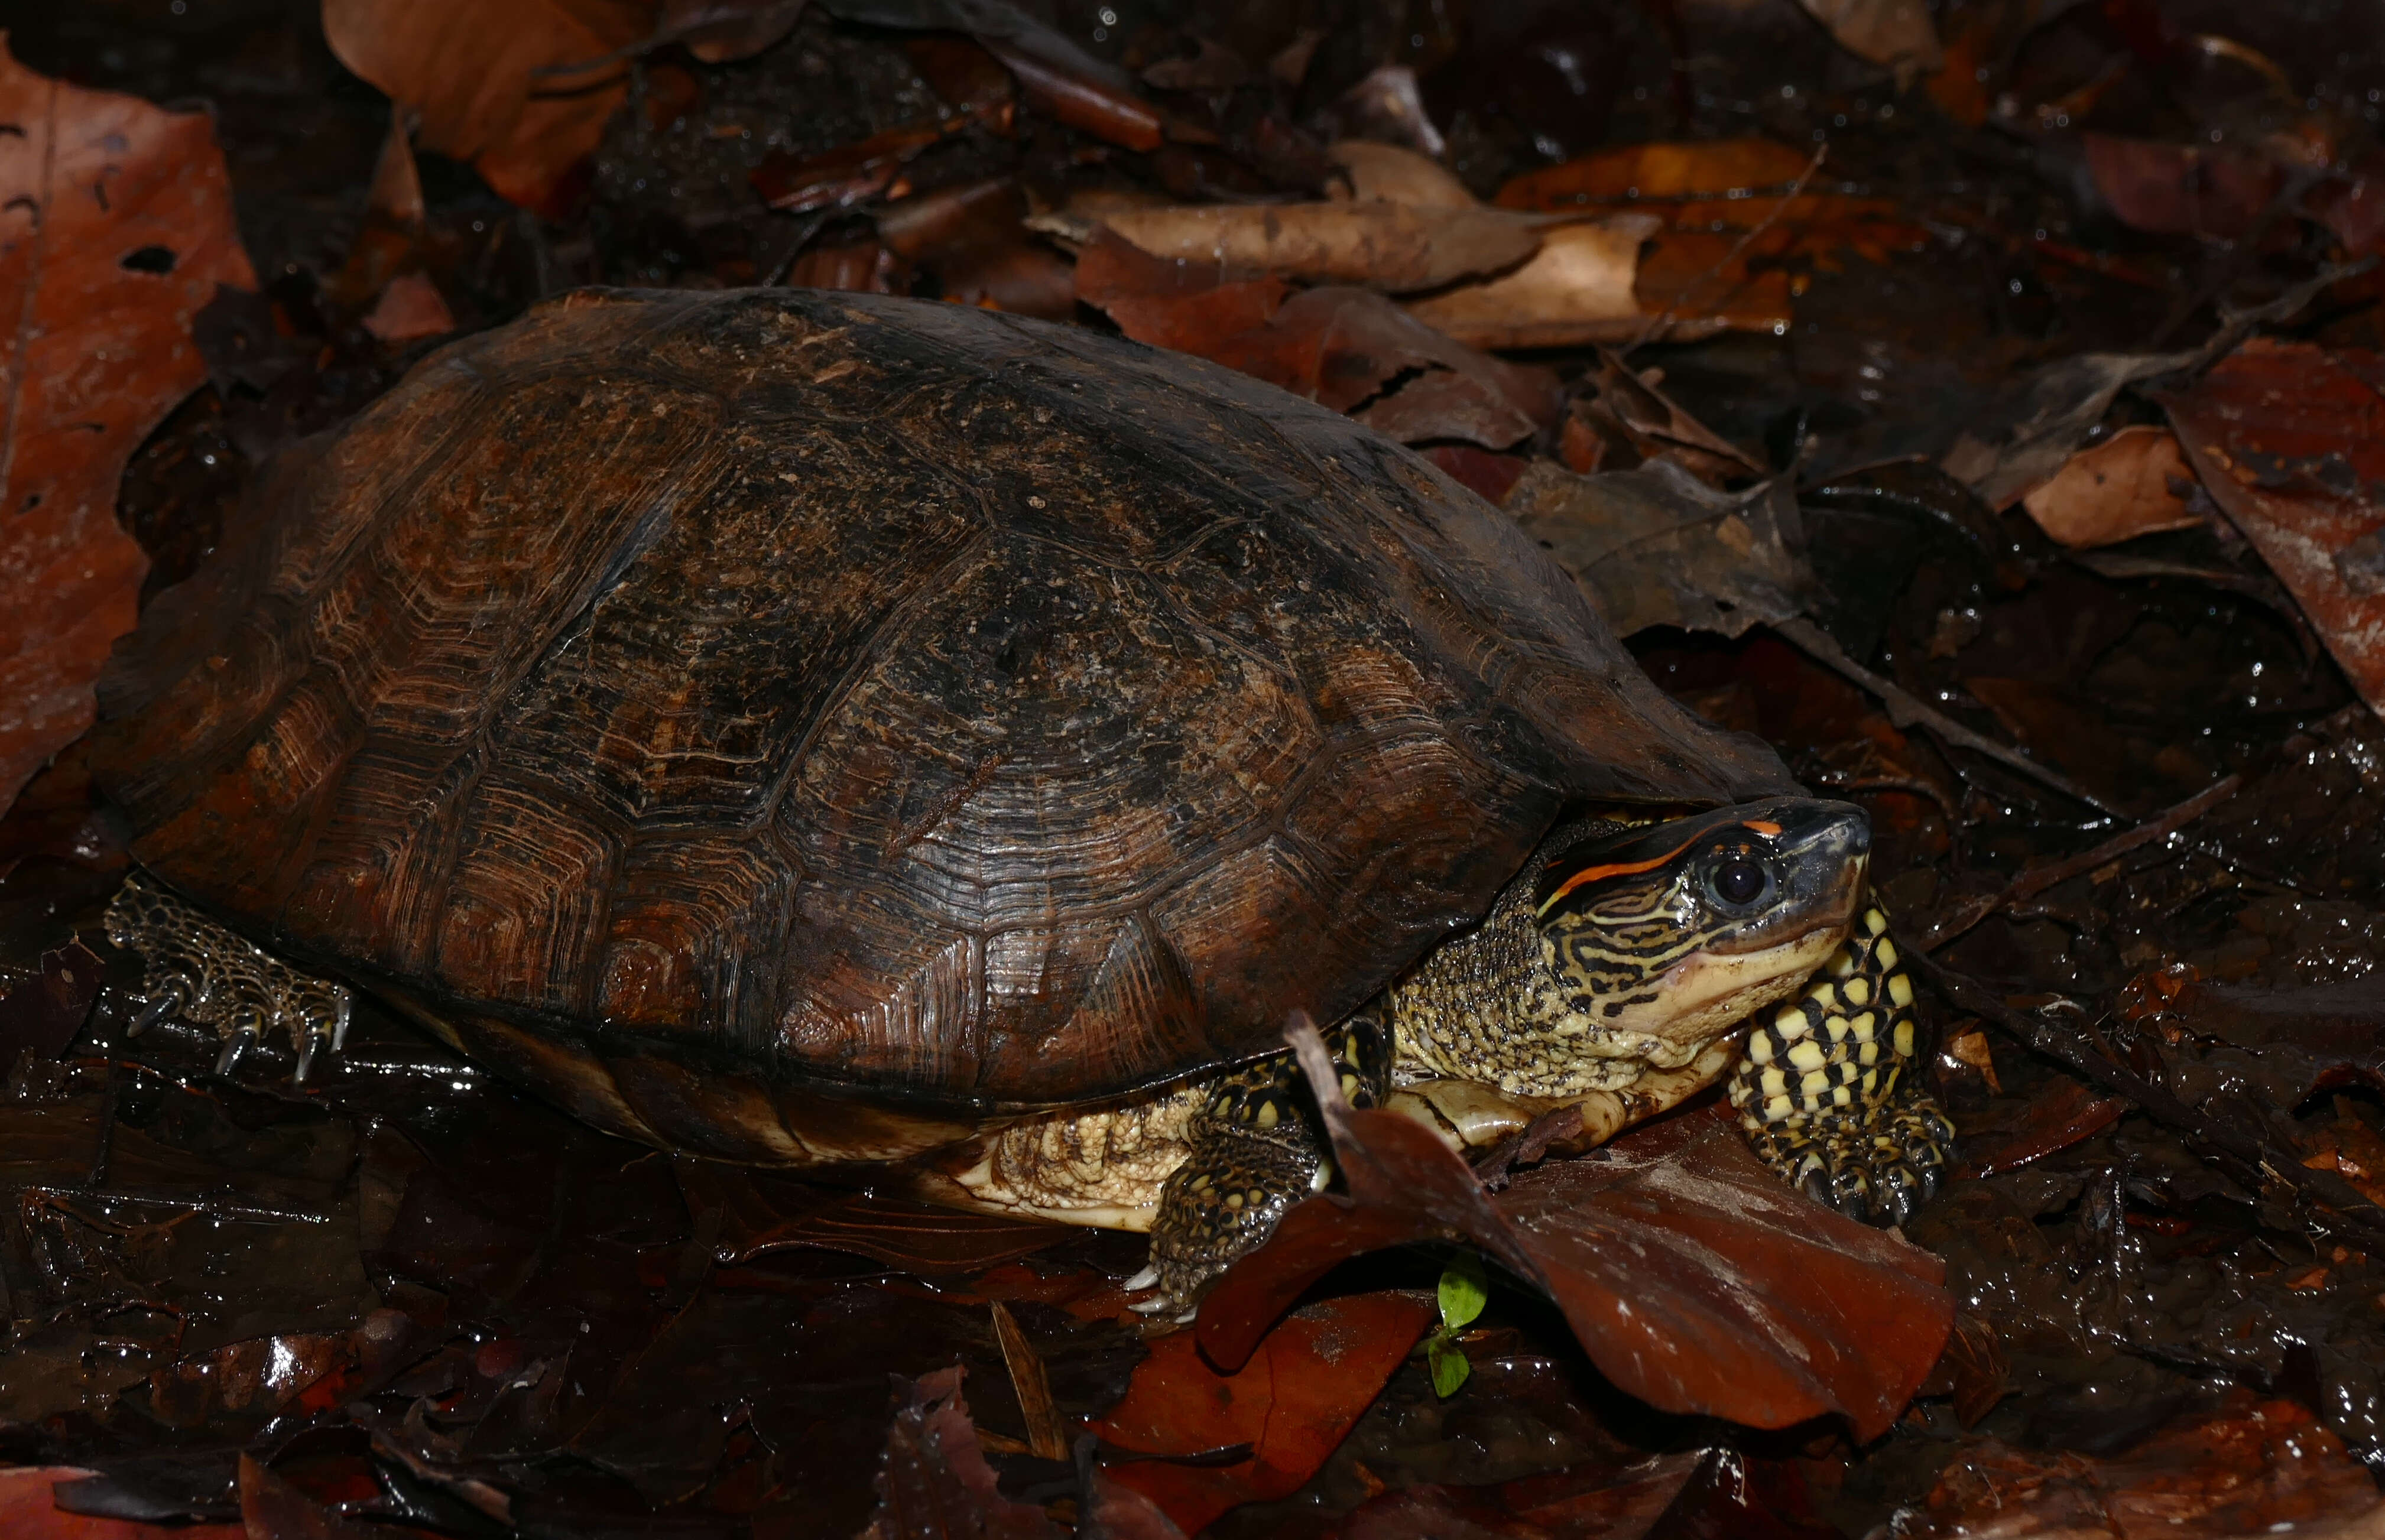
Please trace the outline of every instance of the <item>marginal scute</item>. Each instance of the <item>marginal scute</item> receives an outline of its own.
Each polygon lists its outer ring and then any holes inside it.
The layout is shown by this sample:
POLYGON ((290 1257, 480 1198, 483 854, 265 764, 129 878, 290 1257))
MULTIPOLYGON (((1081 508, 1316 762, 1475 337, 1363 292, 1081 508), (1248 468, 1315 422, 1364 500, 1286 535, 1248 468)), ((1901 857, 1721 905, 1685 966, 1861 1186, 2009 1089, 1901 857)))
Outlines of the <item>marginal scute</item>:
MULTIPOLYGON (((574 296, 440 351, 347 426, 269 467, 198 578, 156 601, 105 681, 94 771, 133 819, 136 856, 164 880, 307 967, 406 990, 453 1035, 626 1134, 743 1119, 818 1087, 870 1093, 957 1120, 1120 1095, 1272 1049, 1292 1008, 1330 1020, 1361 1005, 1433 941, 1477 918, 1567 803, 1609 798, 1716 804, 1792 789, 1768 750, 1705 726, 1658 692, 1514 522, 1365 428, 1228 370, 1077 329, 963 307, 867 296, 771 292, 574 296), (700 1098, 675 1086, 723 1074, 746 1090, 700 1098)), ((913 1139, 856 1123, 846 1149, 913 1139)), ((759 1122, 726 1145, 781 1149, 759 1122)))

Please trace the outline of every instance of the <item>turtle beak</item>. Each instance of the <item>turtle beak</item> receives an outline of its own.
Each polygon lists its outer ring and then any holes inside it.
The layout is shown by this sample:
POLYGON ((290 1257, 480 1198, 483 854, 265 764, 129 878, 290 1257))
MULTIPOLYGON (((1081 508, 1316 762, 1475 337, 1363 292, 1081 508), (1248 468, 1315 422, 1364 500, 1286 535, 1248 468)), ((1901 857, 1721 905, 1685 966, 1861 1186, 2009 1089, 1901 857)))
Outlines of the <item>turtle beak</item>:
POLYGON ((1871 833, 1867 811, 1853 803, 1812 799, 1779 799, 1733 811, 1749 829, 1762 837, 1779 884, 1779 897, 1769 909, 1712 949, 1720 953, 1745 953, 1778 947, 1818 930, 1843 932, 1853 920, 1866 890, 1871 833))

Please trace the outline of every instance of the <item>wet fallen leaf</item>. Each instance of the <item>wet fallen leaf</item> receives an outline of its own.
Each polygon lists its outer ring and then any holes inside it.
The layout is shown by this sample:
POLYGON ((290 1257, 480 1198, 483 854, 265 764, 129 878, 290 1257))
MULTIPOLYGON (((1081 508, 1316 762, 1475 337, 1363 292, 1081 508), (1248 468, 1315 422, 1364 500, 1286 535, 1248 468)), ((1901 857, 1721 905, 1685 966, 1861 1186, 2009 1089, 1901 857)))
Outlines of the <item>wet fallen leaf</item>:
POLYGON ((82 88, 34 73, 0 49, 0 296, 14 317, 0 348, 8 407, 0 434, 0 593, 8 617, 0 629, 0 808, 6 807, 42 764, 89 727, 95 714, 91 686, 115 639, 131 627, 147 559, 114 516, 118 486, 132 453, 175 405, 206 380, 206 369, 189 337, 192 319, 223 284, 251 288, 256 279, 239 242, 222 155, 206 112, 167 112, 135 97, 82 88))
POLYGON ((1455 1540, 1598 1540, 1645 1535, 1675 1503, 1710 1452, 1690 1450, 1662 1455, 1615 1469, 1601 1466, 1480 1487, 1420 1484, 1380 1493, 1348 1514, 1333 1533, 1337 1540, 1409 1540, 1417 1535, 1449 1536, 1455 1540))
POLYGON ((55 1503, 52 1485, 89 1477, 90 1472, 69 1467, 27 1467, 0 1471, 0 1532, 16 1540, 244 1540, 248 1530, 242 1524, 164 1524, 92 1516, 59 1509, 55 1503))
POLYGON ((1212 1333, 1180 1332, 1156 1341, 1124 1397, 1093 1431, 1121 1450, 1189 1458, 1240 1445, 1250 1445, 1249 1458, 1223 1465, 1140 1461, 1111 1466, 1110 1478, 1151 1498, 1185 1534, 1194 1534, 1232 1506, 1283 1497, 1300 1486, 1320 1467, 1434 1318, 1434 1306, 1425 1298, 1400 1292, 1329 1298, 1281 1320, 1233 1360, 1234 1372, 1223 1373, 1202 1355, 1212 1333))
POLYGON ((323 36, 343 65, 417 115, 417 147, 470 162, 499 194, 520 205, 553 215, 568 200, 568 178, 601 140, 606 121, 627 96, 629 69, 621 55, 650 36, 656 15, 652 0, 531 0, 494 8, 468 0, 322 0, 323 36))
POLYGON ((1897 1533, 1921 1540, 1954 1540, 1954 1536, 2110 1535, 2130 1540, 2179 1536, 2190 1540, 2271 1533, 2301 1536, 2365 1537, 2384 1534, 2379 1492, 2365 1468, 2346 1455, 2341 1441, 2293 1401, 2258 1399, 2249 1391, 2237 1390, 2220 1411, 2175 1421, 2127 1454, 2107 1459, 2071 1452, 2026 1450, 1990 1437, 1963 1443, 1920 1509, 1904 1517, 1897 1533))
POLYGON ((1667 460, 1636 469, 1584 477, 1539 461, 1518 480, 1504 503, 1534 539, 1549 549, 1621 637, 1661 625, 1737 637, 1754 625, 1782 620, 1804 611, 1813 583, 1784 535, 1783 490, 1770 483, 1740 494, 1717 491, 1667 460))
POLYGON ((2377 491, 2385 478, 2385 359, 2264 339, 2249 342, 2187 388, 2161 397, 2204 486, 2283 582, 2358 692, 2373 708, 2385 713, 2385 500, 2377 491))
POLYGON ((1716 488, 1765 474, 1767 466, 1709 428, 1668 397, 1660 388, 1661 371, 1634 372, 1619 354, 1601 348, 1595 367, 1580 379, 1561 452, 1573 470, 1624 469, 1643 462, 1667 460, 1716 488), (1596 436, 1601 447, 1594 454, 1575 443, 1577 430, 1596 436), (1608 445, 1623 452, 1623 458, 1611 458, 1605 451, 1608 445), (1572 464, 1578 452, 1591 464, 1572 464))
POLYGON ((1117 235, 1153 255, 1279 276, 1307 282, 1353 285, 1400 294, 1514 268, 1540 248, 1542 222, 1510 211, 1480 207, 1420 207, 1378 199, 1312 204, 1175 206, 1116 211, 1102 221, 1117 235))
POLYGON ((2285 180, 2282 169, 2268 158, 2236 149, 2171 143, 2091 132, 2082 136, 2086 163, 2095 187, 2121 222, 2138 230, 2159 234, 2188 234, 2231 240, 2248 232, 2277 196, 2285 180))
POLYGON ((73 1039, 91 1012, 102 981, 102 964, 98 957, 78 941, 41 956, 38 975, 15 981, 0 998, 0 1082, 13 1074, 21 1054, 55 1059, 73 1039))
POLYGON ((1555 1161, 1521 1175, 1494 1198, 1426 1126, 1396 1112, 1343 1111, 1334 1145, 1351 1196, 1319 1195, 1292 1210, 1266 1246, 1230 1269, 1204 1303, 1196 1327, 1204 1350, 1221 1366, 1242 1362, 1289 1301, 1346 1256, 1423 1239, 1467 1239, 1557 1302, 1591 1360, 1622 1389, 1663 1410, 1709 1414, 1755 1426, 1779 1427, 1833 1412, 1846 1415, 1860 1438, 1875 1437, 1902 1411, 1938 1358, 1954 1313, 1935 1258, 1789 1193, 1749 1152, 1731 1124, 1704 1112, 1660 1122, 1605 1147, 1604 1159, 1555 1161))
POLYGON ((1058 1540, 1063 1534, 1040 1507, 1004 1497, 980 1447, 961 1390, 963 1369, 958 1365, 926 1374, 906 1386, 888 1434, 878 1481, 880 1506, 863 1534, 864 1540, 942 1540, 945 1535, 965 1534, 993 1540, 1058 1540))
POLYGON ((2193 480, 2174 434, 2153 425, 2131 425, 2070 457, 2054 477, 2027 493, 2021 503, 2034 521, 2055 541, 2076 550, 2117 543, 2148 533, 2199 527, 2202 517, 2187 509, 2185 496, 2193 480))
POLYGON ((2115 1098, 2100 1098, 2075 1079, 2056 1077, 2030 1101, 2018 1124, 1992 1139, 1984 1136, 1975 1142, 1981 1147, 1965 1161, 1958 1174, 1967 1177, 1980 1177, 2009 1171, 2076 1144, 2115 1123, 2129 1108, 2127 1101, 2115 1098))

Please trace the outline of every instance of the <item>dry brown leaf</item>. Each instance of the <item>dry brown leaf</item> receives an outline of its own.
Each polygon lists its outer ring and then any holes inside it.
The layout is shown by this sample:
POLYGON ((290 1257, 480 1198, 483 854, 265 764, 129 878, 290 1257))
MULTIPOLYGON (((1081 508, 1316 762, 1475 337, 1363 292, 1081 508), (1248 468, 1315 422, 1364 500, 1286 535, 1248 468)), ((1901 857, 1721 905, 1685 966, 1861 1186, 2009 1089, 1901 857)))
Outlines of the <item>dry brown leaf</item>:
POLYGON ((92 684, 116 637, 131 628, 147 559, 115 519, 116 491, 130 455, 173 407, 207 378, 190 336, 191 319, 224 284, 253 288, 255 277, 235 229, 226 168, 206 112, 169 113, 132 96, 83 89, 26 69, 0 47, 0 291, 9 325, 0 342, 6 406, 0 426, 0 592, 9 620, 0 630, 0 808, 44 763, 93 722, 92 684))
POLYGON ((432 281, 423 273, 407 273, 392 279, 370 312, 364 317, 361 324, 368 332, 385 342, 402 343, 446 334, 456 329, 452 314, 432 281))
POLYGON ((1842 47, 1866 60, 1896 68, 1901 90, 1915 74, 1940 68, 1945 56, 1925 0, 1801 0, 1804 8, 1826 28, 1842 47))
POLYGON ((496 7, 473 0, 322 0, 325 38, 343 65, 418 115, 418 147, 471 162, 494 191, 518 205, 552 212, 566 197, 568 174, 599 143, 606 119, 627 96, 628 68, 621 56, 651 36, 656 17, 653 0, 516 0, 496 7))
POLYGON ((1837 271, 1848 252, 1876 262, 1925 244, 1929 236, 1891 200, 1794 191, 1815 165, 1807 154, 1769 141, 1750 139, 1693 143, 1655 143, 1600 152, 1516 178, 1500 191, 1499 206, 1520 209, 1592 211, 1603 204, 1662 221, 1639 266, 1635 288, 1638 304, 1648 315, 1668 317, 1668 335, 1679 340, 1727 329, 1779 332, 1791 321, 1792 275, 1783 265, 1794 259, 1825 271, 1837 271))
POLYGON ((2086 549, 2117 543, 2146 533, 2199 527, 2202 518, 2187 509, 2184 494, 2193 480, 2174 434, 2155 425, 2133 425, 2073 455, 2053 478, 2023 497, 2024 508, 2046 534, 2068 549, 2086 549))
POLYGON ((1328 157, 1347 175, 1354 199, 1386 201, 1420 208, 1474 208, 1481 205, 1462 181, 1434 159, 1404 146, 1364 140, 1343 140, 1328 148, 1328 157))
POLYGON ((1103 221, 1122 239, 1154 255, 1321 283, 1344 284, 1396 293, 1430 289, 1516 267, 1540 248, 1540 220, 1490 208, 1417 208, 1380 200, 1294 205, 1191 205, 1116 212, 1103 221))
POLYGON ((2203 485, 2282 581, 2370 708, 2385 714, 2385 500, 2377 493, 2385 471, 2385 356, 2258 339, 2221 361, 2188 388, 2159 396, 2203 485))
POLYGON ((1482 282, 1462 285, 1405 305, 1417 318, 1469 346, 1490 349, 1566 346, 1633 339, 1649 317, 1637 289, 1641 245, 1661 227, 1661 220, 1647 215, 1619 214, 1596 221, 1563 226, 1543 232, 1540 252, 1514 272, 1482 282))
POLYGON ((1536 463, 1518 481, 1505 504, 1534 540, 1548 549, 1620 637, 1660 626, 1740 636, 1751 626, 1784 620, 1807 609, 1814 588, 1811 574, 1788 543, 1782 526, 1794 513, 1786 503, 1786 489, 1775 481, 1737 494, 1717 491, 1668 460, 1630 470, 1581 477, 1546 462, 1536 463))

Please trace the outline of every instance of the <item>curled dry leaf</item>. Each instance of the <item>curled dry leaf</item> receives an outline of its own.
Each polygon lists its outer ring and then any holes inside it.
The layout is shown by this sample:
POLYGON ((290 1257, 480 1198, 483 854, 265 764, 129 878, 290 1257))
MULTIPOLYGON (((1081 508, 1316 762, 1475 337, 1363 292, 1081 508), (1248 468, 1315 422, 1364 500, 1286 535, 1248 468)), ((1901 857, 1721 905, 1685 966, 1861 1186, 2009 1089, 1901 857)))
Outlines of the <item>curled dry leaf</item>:
POLYGON ((1003 0, 821 0, 822 8, 845 21, 900 30, 961 32, 971 36, 1012 72, 1028 105, 1062 122, 1133 150, 1147 152, 1161 146, 1169 126, 1156 108, 1138 95, 1125 72, 1090 55, 1066 36, 1003 0))
POLYGON ((494 191, 517 205, 552 214, 567 199, 568 175, 600 141, 606 119, 627 96, 629 68, 622 56, 650 37, 656 19, 653 0, 525 0, 494 7, 470 0, 322 0, 324 37, 344 66, 418 115, 417 146, 472 163, 494 191))
POLYGON ((1093 1429, 1108 1446, 1182 1459, 1248 1445, 1249 1456, 1224 1465, 1149 1460, 1113 1465, 1108 1478, 1152 1499, 1183 1533, 1193 1534, 1232 1506, 1284 1497, 1302 1485, 1323 1464, 1435 1317, 1432 1302, 1417 1294, 1379 1293, 1330 1299, 1302 1310, 1247 1345, 1226 1374, 1202 1357, 1193 1332, 1180 1332, 1152 1344, 1152 1354, 1136 1371, 1125 1397, 1093 1429))
POLYGON ((1328 156, 1345 174, 1353 199, 1386 201, 1417 208, 1472 209, 1480 206, 1480 202, 1458 178, 1435 160, 1405 146, 1366 140, 1342 140, 1329 148, 1328 156))
POLYGON ((1525 472, 1505 502, 1529 534, 1550 550, 1620 637, 1662 625, 1738 637, 1753 625, 1779 622, 1804 612, 1813 591, 1813 577, 1791 547, 1785 526, 1794 515, 1784 487, 1773 482, 1739 494, 1717 491, 1667 460, 1640 468, 1585 477, 1541 461, 1525 472))
POLYGON ((2047 535, 2070 549, 2087 549, 2117 543, 2148 533, 2199 527, 2203 519, 2187 507, 2185 494, 2193 482, 2175 435, 2154 425, 2133 425, 2071 456, 2052 478, 2029 492, 2021 501, 2028 513, 2047 535))
POLYGON ((2385 359, 2369 353, 2334 353, 2315 345, 2255 340, 2216 366, 2191 386, 2160 397, 2204 486, 2285 585, 2361 696, 2372 709, 2385 714, 2385 359))
POLYGON ((385 342, 403 343, 446 334, 456 329, 454 317, 432 280, 423 273, 407 273, 393 278, 361 324, 368 332, 385 342))
POLYGON ((1831 32, 1835 42, 1858 57, 1897 69, 1901 88, 1913 75, 1940 68, 1945 56, 1925 0, 1800 0, 1804 9, 1831 32))
POLYGON ((1430 289, 1517 267, 1541 247, 1541 220, 1511 212, 1482 207, 1416 207, 1380 199, 1294 205, 1207 205, 1118 211, 1103 221, 1118 236, 1153 255, 1320 283, 1343 284, 1399 293, 1430 289))
POLYGON ((2180 354, 2084 354, 2053 363, 2019 382, 1972 428, 1964 430, 1942 464, 1950 475, 1967 483, 1994 510, 2006 508, 2061 472, 2079 441, 2101 420, 2123 387, 2184 366, 2194 355, 2180 354))
POLYGON ((2237 1390, 2216 1412, 2181 1418, 2122 1456, 2105 1459, 2068 1452, 2026 1450, 1990 1437, 1963 1442, 1919 1510, 1903 1515, 1897 1533, 1919 1540, 1953 1540, 1953 1536, 2104 1535, 2140 1540, 2279 1534, 2348 1540, 2385 1534, 2379 1493, 2366 1472, 2308 1410, 2290 1400, 2259 1401, 2250 1391, 2237 1390))
POLYGON ((191 320, 222 285, 254 287, 255 276, 236 234, 226 169, 206 113, 169 113, 132 96, 87 90, 37 74, 0 50, 0 286, 10 325, 0 344, 7 411, 0 421, 0 591, 8 619, 0 625, 0 808, 5 808, 41 764, 92 724, 92 684, 115 639, 131 627, 147 560, 115 518, 116 492, 131 454, 176 404, 206 380, 206 367, 191 340, 191 320))
POLYGON ((1544 231, 1539 252, 1516 270, 1482 282, 1464 284, 1408 304, 1411 315, 1458 341, 1485 349, 1547 347, 1630 340, 1649 321, 1637 288, 1642 244, 1657 230, 1662 221, 1647 215, 1619 214, 1597 220, 1563 226, 1544 231))
POLYGON ((1642 1128, 1606 1147, 1604 1159, 1556 1161, 1523 1174, 1494 1198, 1429 1128, 1397 1112, 1347 1111, 1328 1119, 1350 1196, 1320 1195, 1292 1210, 1266 1246, 1230 1268, 1204 1303, 1196 1327, 1203 1349, 1220 1366, 1242 1363, 1288 1303, 1346 1256, 1423 1239, 1466 1239, 1556 1301, 1590 1358, 1618 1387, 1663 1410, 1715 1415, 1753 1426, 1779 1427, 1834 1412, 1846 1415, 1860 1439, 1875 1437, 1894 1421, 1936 1363, 1954 1316, 1936 1258, 1789 1192, 1749 1152, 1734 1126, 1720 1116, 1694 1112, 1642 1128))
POLYGON ((1278 277, 1237 278, 1212 264, 1160 259, 1103 230, 1080 257, 1076 276, 1078 297, 1108 312, 1129 337, 1210 358, 1342 412, 1363 407, 1366 420, 1407 441, 1458 440, 1503 450, 1553 420, 1557 402, 1555 381, 1544 370, 1509 364, 1466 347, 1422 324, 1380 293, 1333 286, 1296 292, 1278 277), (1386 396, 1382 388, 1405 373, 1415 376, 1386 396))
POLYGON ((1653 215, 1662 221, 1639 266, 1634 290, 1642 312, 1668 316, 1671 336, 1689 337, 1722 329, 1776 330, 1792 317, 1792 281, 1782 263, 1799 257, 1826 271, 1837 271, 1848 252, 1882 263, 1892 252, 1921 249, 1929 236, 1891 200, 1794 190, 1815 167, 1808 154, 1767 141, 1749 139, 1696 143, 1655 143, 1604 151, 1517 177, 1502 189, 1495 202, 1504 207, 1554 211, 1616 205, 1616 211, 1653 215))

